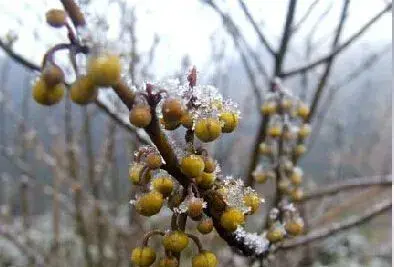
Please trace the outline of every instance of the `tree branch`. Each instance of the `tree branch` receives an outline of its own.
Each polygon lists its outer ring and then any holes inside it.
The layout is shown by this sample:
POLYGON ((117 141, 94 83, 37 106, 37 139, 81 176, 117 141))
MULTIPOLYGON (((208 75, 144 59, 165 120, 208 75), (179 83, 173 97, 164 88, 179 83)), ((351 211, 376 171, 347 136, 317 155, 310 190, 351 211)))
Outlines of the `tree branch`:
POLYGON ((279 249, 290 249, 307 244, 311 242, 331 236, 338 233, 360 225, 367 222, 376 216, 386 211, 391 209, 392 204, 391 199, 379 203, 368 209, 362 214, 358 216, 353 216, 339 223, 333 223, 328 227, 311 231, 308 235, 295 238, 291 240, 286 241, 279 249))
POLYGON ((296 33, 301 27, 303 23, 307 20, 310 15, 319 2, 321 0, 316 0, 312 2, 305 13, 297 23, 293 26, 292 30, 292 34, 296 33))
POLYGON ((238 0, 239 4, 241 7, 243 11, 243 12, 253 27, 258 37, 261 42, 265 47, 271 55, 275 56, 276 53, 269 42, 268 42, 263 33, 259 28, 259 27, 249 11, 243 0, 238 0))
MULTIPOLYGON (((325 69, 319 80, 318 84, 315 90, 314 96, 311 105, 310 112, 305 122, 310 122, 316 111, 319 101, 327 82, 331 72, 335 57, 330 57, 327 61, 326 66, 325 64, 325 69)), ((346 21, 350 0, 344 0, 344 2, 340 18, 338 24, 335 36, 332 43, 331 47, 332 51, 335 51, 344 27, 346 21)))
POLYGON ((304 202, 311 200, 313 200, 332 195, 345 191, 363 187, 373 186, 378 185, 392 185, 392 175, 368 177, 356 178, 349 179, 349 180, 336 183, 323 186, 320 190, 318 189, 306 194, 302 200, 304 202))
POLYGON ((283 78, 295 75, 306 71, 326 62, 331 58, 335 57, 342 52, 361 36, 376 22, 382 17, 385 13, 390 11, 392 7, 392 3, 389 3, 387 6, 372 18, 346 41, 329 54, 318 59, 313 62, 300 67, 295 68, 291 70, 280 73, 279 77, 283 78))

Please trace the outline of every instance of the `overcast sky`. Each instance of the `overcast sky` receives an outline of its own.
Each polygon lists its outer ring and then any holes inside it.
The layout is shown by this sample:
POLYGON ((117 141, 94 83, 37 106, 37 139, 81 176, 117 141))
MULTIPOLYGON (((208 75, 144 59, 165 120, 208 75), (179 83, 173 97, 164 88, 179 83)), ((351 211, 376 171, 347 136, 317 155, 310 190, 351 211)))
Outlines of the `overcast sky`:
MULTIPOLYGON (((160 69, 159 75, 170 74, 175 70, 179 69, 181 57, 185 54, 189 54, 193 63, 199 66, 203 66, 209 58, 211 50, 209 38, 212 34, 218 35, 222 26, 220 18, 208 7, 195 0, 129 0, 130 5, 136 4, 138 17, 137 28, 139 50, 146 51, 151 45, 154 32, 160 35, 161 41, 157 53, 156 68, 160 69)), ((59 1, 53 0, 19 0, 15 1, 5 0, 0 0, 0 17, 3 25, 0 30, 2 36, 10 30, 17 32, 20 40, 15 47, 17 51, 38 63, 47 48, 57 42, 65 39, 65 31, 50 28, 44 22, 45 11, 50 7, 60 7, 59 1)), ((275 43, 280 35, 288 1, 282 0, 268 0, 262 1, 248 0, 247 2, 251 11, 258 21, 263 23, 264 31, 271 42, 275 43)), ((350 8, 350 16, 345 30, 344 39, 362 25, 385 5, 385 0, 352 0, 350 8)), ((342 3, 340 0, 321 0, 317 8, 317 12, 308 22, 305 29, 309 29, 313 24, 318 16, 333 2, 333 10, 319 29, 319 35, 323 36, 330 32, 335 27, 342 3)), ((388 14, 370 29, 362 41, 377 44, 391 42, 392 34, 392 16, 388 14)), ((247 23, 236 1, 217 1, 226 11, 232 14, 251 43, 255 43, 255 38, 252 28, 247 23)), ((108 5, 108 0, 95 0, 91 12, 97 12, 106 16, 111 21, 117 21, 119 11, 116 5, 108 5)), ((300 18, 313 0, 300 0, 297 11, 296 21, 300 18)), ((116 37, 120 26, 115 23, 111 23, 108 36, 110 39, 116 37)), ((302 45, 304 35, 306 30, 293 38, 292 45, 302 45)), ((227 53, 231 57, 237 57, 231 50, 227 53)), ((231 48, 231 39, 226 39, 229 43, 231 48)))

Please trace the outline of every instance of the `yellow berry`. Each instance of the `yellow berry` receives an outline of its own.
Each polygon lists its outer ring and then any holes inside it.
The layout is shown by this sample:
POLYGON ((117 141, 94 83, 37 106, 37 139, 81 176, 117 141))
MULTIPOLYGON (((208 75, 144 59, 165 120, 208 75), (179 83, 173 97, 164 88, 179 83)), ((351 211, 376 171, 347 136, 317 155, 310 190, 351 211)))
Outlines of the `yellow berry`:
POLYGON ((153 188, 160 193, 165 197, 169 196, 172 192, 174 187, 174 183, 172 179, 169 177, 159 177, 152 181, 153 188))
POLYGON ((290 194, 290 181, 288 179, 284 178, 282 179, 278 182, 278 188, 280 192, 288 194, 289 192, 290 194))
POLYGON ((149 153, 146 157, 146 165, 151 169, 156 169, 160 168, 160 167, 162 163, 161 157, 158 153, 152 152, 153 153, 149 153))
POLYGON ((299 167, 295 167, 292 172, 291 177, 290 175, 290 179, 292 183, 292 184, 297 186, 301 184, 302 182, 303 177, 303 173, 301 169, 299 167))
POLYGON ((159 263, 158 267, 177 267, 179 266, 179 262, 178 261, 175 257, 170 256, 166 256, 168 257, 162 258, 159 262, 159 263))
POLYGON ((164 127, 165 129, 171 131, 177 129, 180 125, 180 121, 166 121, 166 120, 162 118, 161 120, 160 118, 160 122, 164 127))
POLYGON ((238 209, 234 208, 228 208, 222 215, 220 221, 223 228, 229 232, 234 232, 237 228, 237 227, 245 222, 245 220, 244 213, 238 209))
POLYGON ((134 249, 133 250, 131 256, 131 260, 135 265, 143 267, 147 267, 152 265, 156 259, 156 254, 154 250, 152 248, 148 247, 138 247, 134 249))
POLYGON ((303 139, 307 138, 310 134, 311 132, 311 128, 309 124, 303 124, 300 128, 298 132, 298 134, 299 138, 303 139))
POLYGON ((38 79, 33 86, 32 92, 34 100, 38 103, 44 105, 52 105, 60 102, 63 97, 65 89, 63 84, 59 84, 54 86, 55 87, 48 87, 42 79, 38 79))
POLYGON ((297 219, 292 219, 287 222, 286 221, 285 228, 286 232, 291 235, 293 236, 297 236, 303 233, 304 228, 304 224, 301 218, 295 218, 297 219))
POLYGON ((57 28, 59 28, 65 25, 66 23, 66 21, 67 15, 65 11, 58 9, 50 9, 46 14, 46 22, 51 26, 57 28))
POLYGON ((163 245, 166 250, 177 253, 181 252, 184 249, 188 246, 189 242, 189 237, 184 233, 180 231, 174 231, 164 237, 163 240, 163 245))
POLYGON ((203 142, 209 142, 213 141, 218 138, 221 134, 222 133, 222 129, 220 121, 216 119, 212 118, 203 118, 205 119, 200 119, 196 122, 194 132, 195 130, 195 135, 203 142))
POLYGON ((197 218, 201 216, 203 212, 204 205, 204 201, 200 198, 191 198, 193 199, 189 200, 188 207, 188 215, 192 218, 197 218))
POLYGON ((233 132, 238 125, 239 121, 238 115, 232 112, 224 112, 219 115, 219 118, 222 123, 222 132, 225 133, 229 133, 233 132))
POLYGON ((139 184, 140 182, 140 177, 142 169, 143 169, 143 165, 141 164, 131 164, 129 168, 129 180, 134 184, 139 184))
POLYGON ((271 226, 266 235, 267 239, 271 242, 273 243, 278 242, 284 239, 284 237, 286 233, 282 226, 274 224, 275 225, 271 226))
POLYGON ((142 128, 143 128, 149 125, 152 119, 151 114, 150 107, 144 104, 140 104, 135 106, 131 109, 129 116, 130 123, 137 127, 142 128))
POLYGON ((275 101, 269 101, 265 102, 261 107, 261 110, 262 114, 267 115, 271 115, 275 113, 277 109, 277 105, 275 101))
POLYGON ((182 125, 183 126, 188 129, 192 129, 193 125, 193 119, 192 114, 188 112, 184 112, 180 119, 180 121, 182 125))
POLYGON ((273 137, 279 137, 282 133, 282 126, 280 125, 272 125, 268 127, 268 135, 272 136, 273 137))
POLYGON ((163 117, 166 122, 171 122, 175 121, 179 122, 183 114, 182 104, 180 100, 173 98, 169 98, 164 101, 164 102, 162 106, 162 113, 163 117))
POLYGON ((205 169, 204 167, 204 172, 208 173, 212 173, 214 172, 216 168, 216 164, 215 160, 211 157, 208 156, 204 158, 204 163, 205 169))
POLYGON ((273 154, 273 150, 272 145, 268 145, 267 143, 263 142, 261 144, 260 142, 259 149, 259 153, 262 155, 267 155, 265 156, 271 155, 273 154))
POLYGON ((301 188, 297 187, 298 188, 294 188, 291 192, 291 198, 294 202, 298 202, 301 201, 304 195, 303 190, 301 188))
POLYGON ((88 73, 92 78, 94 82, 97 86, 111 86, 116 84, 119 82, 121 73, 121 65, 120 60, 118 56, 109 54, 105 54, 98 57, 93 58, 89 61, 88 68, 88 73))
POLYGON ((203 159, 200 156, 196 155, 191 155, 184 157, 181 161, 181 169, 182 173, 191 178, 200 176, 203 172, 204 168, 205 168, 203 159))
POLYGON ((261 184, 265 183, 268 179, 272 179, 275 178, 276 175, 275 174, 272 170, 262 171, 264 170, 256 170, 258 171, 254 171, 252 175, 253 175, 254 179, 257 183, 261 184))
POLYGON ((93 100, 96 93, 97 89, 93 82, 93 80, 89 77, 91 76, 82 76, 76 80, 71 87, 70 92, 70 97, 73 102, 77 104, 83 105, 87 104, 93 100))
POLYGON ((298 144, 294 149, 294 154, 298 157, 304 154, 305 154, 306 150, 306 146, 302 144, 298 144))
POLYGON ((192 267, 214 267, 218 266, 219 263, 216 257, 212 252, 208 251, 204 251, 199 254, 193 257, 192 260, 192 267))
POLYGON ((137 201, 135 205, 136 209, 138 213, 144 216, 151 216, 156 214, 159 213, 164 201, 163 196, 162 194, 156 191, 152 191, 150 192, 145 194, 140 197, 137 201))
POLYGON ((297 115, 303 119, 307 119, 307 118, 309 115, 310 111, 309 107, 305 104, 304 103, 300 103, 297 108, 297 115))
POLYGON ((196 179, 196 183, 199 187, 203 189, 207 189, 211 188, 215 181, 216 177, 215 173, 211 173, 203 172, 201 175, 195 178, 196 179))
POLYGON ((243 199, 246 206, 250 207, 251 214, 254 214, 260 206, 261 200, 257 194, 255 193, 249 193, 245 195, 243 199))
POLYGON ((200 221, 197 227, 197 230, 202 234, 208 234, 212 232, 213 228, 213 222, 211 218, 205 218, 200 221))
POLYGON ((292 100, 284 98, 284 100, 283 98, 280 102, 280 105, 282 110, 287 111, 291 109, 292 105, 292 100))
POLYGON ((65 81, 65 77, 64 73, 61 68, 56 65, 52 64, 49 64, 49 65, 45 67, 42 73, 42 79, 43 79, 45 83, 49 88, 54 86, 58 84, 63 84, 65 81))

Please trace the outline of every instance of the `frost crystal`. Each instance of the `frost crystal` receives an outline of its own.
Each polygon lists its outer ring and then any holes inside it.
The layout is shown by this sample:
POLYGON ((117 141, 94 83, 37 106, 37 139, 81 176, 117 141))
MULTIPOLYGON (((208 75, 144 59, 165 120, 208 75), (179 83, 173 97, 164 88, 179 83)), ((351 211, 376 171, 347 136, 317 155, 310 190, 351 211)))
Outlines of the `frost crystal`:
POLYGON ((241 241, 250 249, 254 251, 257 256, 262 254, 268 250, 269 246, 269 242, 265 237, 264 235, 259 235, 255 233, 249 233, 245 231, 243 227, 238 227, 234 233, 235 237, 237 241, 241 241))

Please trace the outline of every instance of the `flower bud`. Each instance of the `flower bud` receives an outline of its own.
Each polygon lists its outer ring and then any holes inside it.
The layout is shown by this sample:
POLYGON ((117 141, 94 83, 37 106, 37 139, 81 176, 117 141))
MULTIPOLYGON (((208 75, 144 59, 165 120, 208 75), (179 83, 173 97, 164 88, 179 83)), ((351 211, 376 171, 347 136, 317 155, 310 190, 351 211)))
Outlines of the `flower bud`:
POLYGON ((268 170, 264 171, 262 170, 257 170, 255 171, 254 171, 252 175, 253 175, 254 179, 257 183, 261 184, 265 183, 268 179, 272 179, 276 177, 275 172, 273 172, 272 170, 268 170))
POLYGON ((182 157, 181 164, 181 169, 182 173, 191 178, 200 176, 203 172, 204 168, 205 168, 203 159, 200 156, 196 155, 190 155, 183 158, 182 157))
POLYGON ((93 82, 93 81, 90 77, 85 75, 80 77, 75 81, 71 87, 70 92, 70 97, 73 102, 77 104, 83 105, 87 104, 93 100, 96 95, 97 89, 93 82))
POLYGON ((299 157, 303 155, 304 153, 305 155, 306 150, 307 150, 305 145, 301 144, 299 144, 294 148, 294 152, 295 156, 299 157))
POLYGON ((222 126, 222 132, 225 133, 229 133, 233 132, 238 125, 239 121, 238 114, 231 112, 224 112, 219 115, 219 118, 223 125, 222 126))
POLYGON ((172 252, 179 253, 188 246, 189 242, 189 237, 184 233, 180 231, 174 231, 164 237, 162 242, 165 249, 172 252))
POLYGON ((154 250, 152 248, 148 247, 138 247, 132 250, 131 261, 136 265, 138 266, 145 267, 151 266, 154 262, 156 258, 156 254, 154 250))
POLYGON ((172 192, 174 187, 174 183, 171 177, 167 177, 163 176, 165 177, 160 177, 153 180, 152 183, 154 189, 160 193, 165 197, 169 196, 172 192))
POLYGON ((310 111, 309 107, 305 104, 304 103, 300 103, 297 108, 297 115, 303 119, 306 120, 309 115, 310 111))
POLYGON ((38 103, 43 105, 47 105, 47 106, 59 103, 62 99, 64 94, 65 89, 63 84, 59 84, 53 87, 48 87, 43 80, 44 79, 39 78, 34 84, 32 89, 32 93, 34 100, 38 103))
POLYGON ((280 106, 283 111, 289 111, 291 109, 292 105, 293 104, 291 99, 285 98, 283 98, 280 102, 280 106))
POLYGON ((152 191, 150 192, 145 194, 140 197, 137 201, 135 205, 136 209, 138 213, 144 216, 151 216, 156 214, 159 213, 164 201, 163 196, 162 194, 156 191, 152 191))
POLYGON ((63 84, 65 81, 65 77, 64 73, 62 69, 56 65, 52 64, 49 64, 49 65, 45 67, 42 73, 42 79, 43 79, 45 83, 49 88, 54 86, 58 84, 63 84))
POLYGON ((221 216, 221 217, 220 221, 223 228, 229 232, 234 232, 237 228, 237 227, 245 222, 245 218, 243 212, 236 208, 228 208, 221 216))
POLYGON ((291 192, 291 198, 294 202, 298 202, 302 200, 304 195, 302 188, 298 187, 296 188, 294 188, 291 192))
POLYGON ((204 167, 204 172, 209 173, 213 173, 215 171, 216 167, 216 163, 214 159, 212 157, 208 156, 204 158, 204 163, 205 169, 204 167))
POLYGON ((196 179, 196 183, 198 186, 199 187, 203 189, 207 189, 211 188, 215 181, 216 177, 215 173, 209 173, 203 172, 201 175, 195 178, 196 179))
POLYGON ((222 129, 220 121, 216 119, 212 118, 203 118, 205 119, 200 119, 196 122, 194 132, 195 130, 195 134, 199 140, 200 139, 203 142, 211 142, 218 138, 221 134, 222 133, 222 129))
POLYGON ((286 178, 282 178, 278 183, 278 187, 279 191, 286 194, 290 193, 290 181, 286 178))
POLYGON ((203 218, 199 223, 197 227, 197 230, 202 234, 208 234, 212 232, 213 228, 213 222, 211 218, 203 218))
POLYGON ((285 227, 286 232, 291 235, 293 236, 297 236, 303 233, 304 227, 304 223, 302 219, 298 217, 299 218, 290 219, 290 220, 286 222, 285 227))
POLYGON ((159 262, 159 263, 158 267, 177 267, 179 266, 179 262, 178 261, 175 257, 170 256, 166 256, 168 257, 162 258, 159 262))
POLYGON ((277 109, 277 105, 275 101, 269 101, 265 102, 261 107, 261 110, 262 114, 267 115, 271 115, 275 113, 277 109))
POLYGON ((267 238, 270 242, 275 243, 283 240, 284 238, 286 233, 284 228, 283 227, 283 226, 278 223, 272 225, 268 231, 266 235, 267 238))
POLYGON ((192 267, 214 267, 218 266, 219 263, 216 257, 212 252, 208 251, 204 251, 200 253, 192 258, 192 267))
POLYGON ((151 122, 152 117, 151 116, 150 108, 148 105, 144 104, 140 104, 135 106, 131 109, 129 116, 130 123, 137 127, 142 128, 148 126, 151 122))
POLYGON ((261 200, 257 194, 255 193, 249 193, 245 195, 243 199, 246 206, 250 207, 251 214, 254 214, 260 206, 261 200))
POLYGON ((106 54, 98 57, 93 58, 89 61, 87 73, 91 76, 94 82, 97 86, 111 86, 116 84, 119 82, 121 73, 121 65, 119 57, 115 55, 106 54))
POLYGON ((262 142, 261 144, 260 142, 259 149, 259 153, 262 155, 269 156, 273 154, 273 149, 272 145, 270 145, 264 142, 262 142))
POLYGON ((162 160, 160 155, 159 154, 155 152, 150 152, 146 157, 146 161, 145 159, 146 164, 149 168, 153 170, 155 169, 159 169, 162 164, 162 160))
POLYGON ((45 14, 46 18, 46 22, 51 26, 57 28, 59 28, 65 25, 66 23, 66 21, 67 15, 65 11, 58 9, 51 9, 45 14))
POLYGON ((309 124, 303 124, 300 128, 298 132, 298 134, 299 138, 303 139, 307 138, 310 134, 311 132, 311 128, 309 124))
POLYGON ((180 120, 183 114, 182 105, 181 101, 178 99, 173 98, 169 98, 164 101, 164 102, 162 106, 162 113, 163 117, 166 122, 173 122, 175 121, 179 123, 180 120))
POLYGON ((293 185, 297 186, 301 184, 302 182, 303 174, 302 170, 298 167, 295 167, 292 172, 291 176, 290 177, 290 181, 291 181, 293 185))
POLYGON ((279 137, 282 133, 282 126, 278 124, 273 124, 268 127, 268 132, 267 132, 269 136, 275 137, 279 137))
POLYGON ((141 164, 131 164, 129 168, 129 179, 132 183, 136 185, 140 183, 140 179, 142 168, 143 170, 143 165, 141 164))
POLYGON ((180 120, 180 121, 182 125, 183 126, 188 129, 192 129, 193 125, 193 119, 192 114, 188 112, 184 112, 181 117, 180 120))
POLYGON ((197 218, 201 216, 203 212, 204 204, 204 203, 203 199, 199 198, 194 198, 194 197, 190 199, 188 203, 188 215, 192 218, 197 218))

